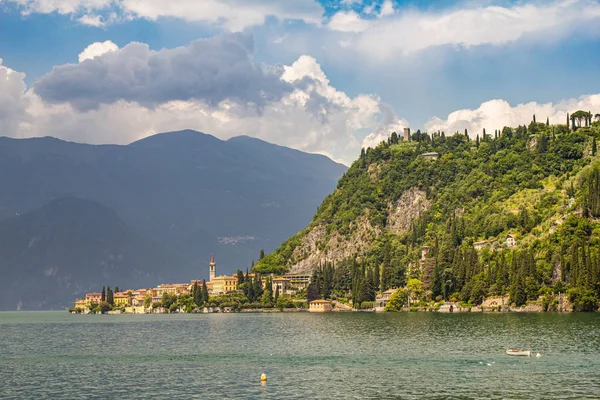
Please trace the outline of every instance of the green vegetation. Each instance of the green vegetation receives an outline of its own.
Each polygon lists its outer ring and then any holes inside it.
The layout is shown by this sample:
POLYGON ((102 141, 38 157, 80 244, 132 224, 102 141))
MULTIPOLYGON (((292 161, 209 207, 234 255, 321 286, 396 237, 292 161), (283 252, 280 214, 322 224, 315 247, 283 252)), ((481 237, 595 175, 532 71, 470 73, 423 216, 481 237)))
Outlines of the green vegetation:
POLYGON ((276 252, 262 256, 252 271, 263 273, 280 273, 309 256, 305 251, 298 251, 307 235, 317 227, 324 228, 325 235, 316 245, 325 254, 334 244, 331 237, 354 241, 361 221, 367 221, 377 234, 351 257, 322 265, 314 265, 313 279, 306 298, 344 298, 352 301, 358 309, 363 302, 374 300, 376 293, 390 288, 407 287, 394 297, 392 309, 422 301, 455 300, 474 305, 480 304, 487 296, 508 296, 516 306, 541 298, 545 309, 555 309, 557 293, 567 293, 575 311, 596 310, 600 292, 600 161, 597 156, 596 142, 600 135, 600 117, 586 111, 576 111, 567 118, 568 125, 554 125, 533 121, 528 126, 506 127, 490 136, 484 131, 473 141, 464 132, 446 136, 445 132, 414 133, 408 143, 394 133, 377 147, 364 150, 339 182, 336 190, 323 201, 308 228, 284 242, 276 252), (412 190, 422 191, 429 202, 428 208, 416 215, 411 215, 408 229, 393 228, 391 221, 393 209, 402 196, 412 190), (408 285, 414 279, 422 283, 422 291, 408 285), (428 152, 437 152, 440 158, 432 159, 421 156, 428 152), (429 246, 429 253, 421 260, 421 246, 429 246), (507 245, 508 234, 516 240, 516 247, 507 245))

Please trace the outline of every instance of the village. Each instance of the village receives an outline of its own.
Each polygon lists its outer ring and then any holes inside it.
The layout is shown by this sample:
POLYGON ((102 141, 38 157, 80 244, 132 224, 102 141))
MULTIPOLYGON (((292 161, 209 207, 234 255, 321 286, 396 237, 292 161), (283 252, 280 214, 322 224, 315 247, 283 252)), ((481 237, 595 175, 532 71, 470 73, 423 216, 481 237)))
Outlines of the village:
MULTIPOLYGON (((87 293, 84 298, 76 300, 74 308, 68 310, 75 314, 104 313, 111 314, 126 314, 173 313, 197 312, 208 313, 241 311, 231 306, 214 305, 207 299, 228 296, 233 296, 237 293, 242 293, 240 286, 240 276, 237 274, 217 276, 215 259, 213 254, 209 266, 209 281, 193 280, 188 283, 161 284, 153 288, 117 290, 109 296, 104 292, 97 292, 87 293), (188 299, 194 300, 197 290, 206 292, 202 307, 185 307, 184 303, 177 305, 174 299, 188 299), (99 305, 109 303, 111 309, 102 309, 99 305)), ((265 275, 258 278, 255 273, 246 273, 245 279, 255 280, 260 282, 262 290, 277 298, 286 299, 282 304, 288 307, 278 307, 290 311, 300 311, 321 312, 332 311, 334 307, 330 300, 315 300, 307 303, 304 294, 310 282, 311 276, 307 274, 286 274, 282 276, 265 275)), ((250 308, 245 311, 263 311, 262 309, 250 308)))

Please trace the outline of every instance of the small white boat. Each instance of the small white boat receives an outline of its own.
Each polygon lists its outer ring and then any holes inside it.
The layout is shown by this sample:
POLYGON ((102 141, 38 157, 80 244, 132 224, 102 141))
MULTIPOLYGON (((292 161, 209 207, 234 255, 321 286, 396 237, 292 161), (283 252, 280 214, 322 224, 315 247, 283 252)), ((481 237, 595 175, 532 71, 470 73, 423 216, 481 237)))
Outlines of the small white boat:
POLYGON ((514 356, 525 356, 530 357, 531 355, 531 350, 522 350, 508 349, 510 350, 506 350, 506 354, 514 356))

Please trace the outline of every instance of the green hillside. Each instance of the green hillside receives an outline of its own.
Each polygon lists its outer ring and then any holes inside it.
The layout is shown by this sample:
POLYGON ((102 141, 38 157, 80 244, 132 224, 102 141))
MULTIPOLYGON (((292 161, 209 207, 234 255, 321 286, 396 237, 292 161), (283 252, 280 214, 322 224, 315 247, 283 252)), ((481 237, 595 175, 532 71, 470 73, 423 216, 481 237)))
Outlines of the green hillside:
POLYGON ((393 132, 388 141, 364 151, 339 181, 336 190, 323 201, 309 226, 282 244, 277 251, 262 258, 253 269, 258 272, 312 272, 316 282, 309 291, 309 297, 350 297, 357 303, 374 299, 375 293, 390 288, 405 287, 409 279, 419 279, 424 292, 417 297, 423 301, 451 299, 477 304, 488 296, 509 294, 512 302, 519 305, 543 295, 549 309, 553 307, 553 293, 568 290, 575 309, 595 309, 600 290, 600 159, 596 154, 596 140, 600 139, 600 114, 593 123, 591 114, 580 111, 573 114, 569 126, 538 123, 479 134, 474 141, 466 132, 447 135, 443 132, 422 133, 417 130, 406 143, 393 132), (507 240, 509 234, 517 244, 512 248, 507 240), (423 246, 429 246, 428 253, 422 257, 423 246), (439 157, 424 155, 432 152, 438 153, 439 157))

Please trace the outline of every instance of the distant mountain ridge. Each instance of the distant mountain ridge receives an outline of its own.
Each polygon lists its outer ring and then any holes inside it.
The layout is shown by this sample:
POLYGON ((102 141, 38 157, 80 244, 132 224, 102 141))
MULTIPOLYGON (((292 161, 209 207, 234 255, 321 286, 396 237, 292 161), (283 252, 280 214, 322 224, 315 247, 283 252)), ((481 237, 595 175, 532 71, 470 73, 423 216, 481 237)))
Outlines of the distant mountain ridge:
POLYGON ((0 285, 0 309, 18 309, 59 308, 69 305, 75 296, 81 296, 88 291, 98 290, 99 282, 112 282, 123 285, 136 283, 142 287, 156 284, 178 258, 170 254, 159 245, 133 232, 113 211, 94 201, 70 197, 55 200, 36 210, 0 221, 0 242, 2 246, 0 265, 4 284, 0 285))
MULTIPOLYGON (((333 190, 346 168, 321 155, 309 154, 244 136, 224 141, 200 132, 186 130, 155 135, 126 145, 92 145, 67 142, 54 138, 18 139, 0 138, 0 181, 4 185, 0 195, 0 221, 40 209, 57 198, 78 198, 93 201, 113 211, 127 229, 146 240, 160 244, 170 255, 176 255, 177 261, 164 278, 172 282, 207 277, 207 260, 211 253, 216 253, 219 273, 226 273, 248 267, 261 248, 272 251, 283 239, 295 233, 307 223, 323 198, 333 190)), ((16 267, 2 265, 0 273, 8 275, 6 270, 16 267)), ((0 242, 0 252, 6 250, 0 242)))

